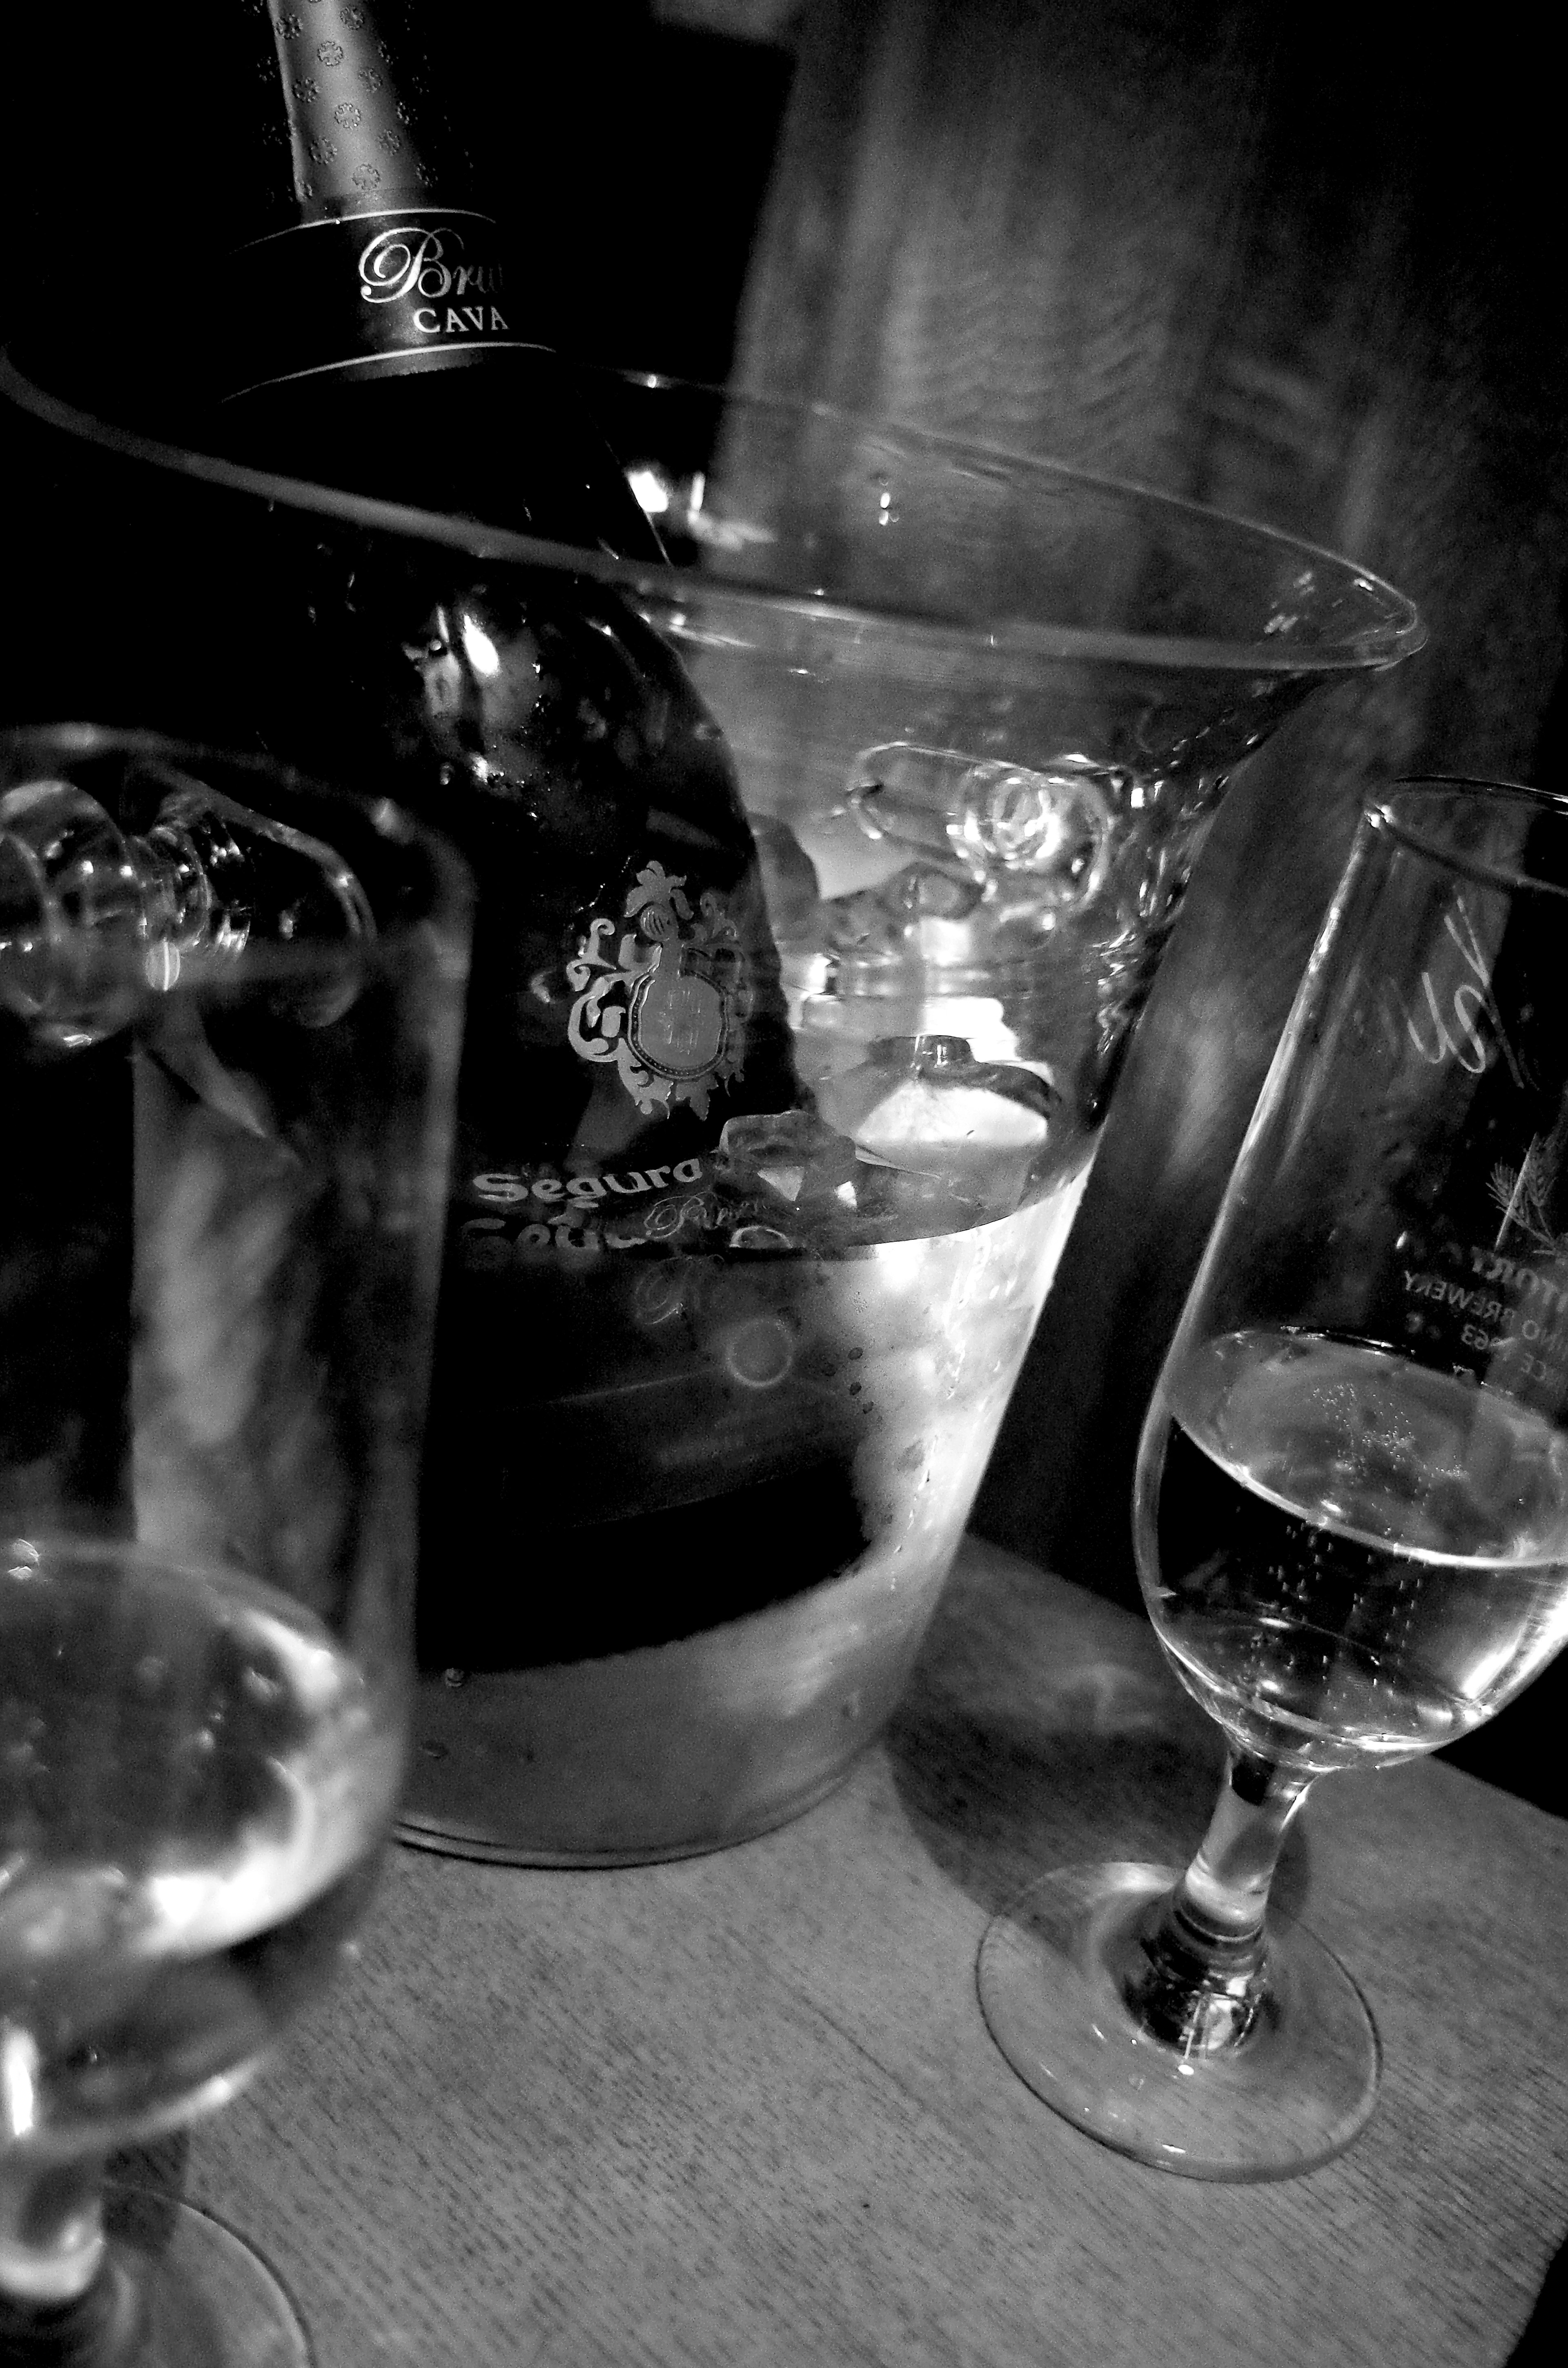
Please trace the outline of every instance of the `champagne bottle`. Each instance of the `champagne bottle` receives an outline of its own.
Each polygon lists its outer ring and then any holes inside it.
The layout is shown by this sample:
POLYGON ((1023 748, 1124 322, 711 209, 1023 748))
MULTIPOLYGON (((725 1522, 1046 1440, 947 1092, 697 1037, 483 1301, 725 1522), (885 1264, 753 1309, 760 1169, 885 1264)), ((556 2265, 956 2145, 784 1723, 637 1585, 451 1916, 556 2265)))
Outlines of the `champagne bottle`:
MULTIPOLYGON (((484 562, 440 542, 332 529, 311 563, 307 624, 271 666, 266 737, 293 758, 365 784, 392 785, 464 850, 480 889, 426 1461, 419 1633, 427 1668, 497 1668, 609 1651, 731 1610, 708 1563, 694 1603, 689 1556, 649 1530, 693 1490, 689 1471, 663 1478, 646 1443, 704 1417, 703 1349, 678 1318, 674 1272, 710 1239, 715 1156, 726 1121, 800 1102, 756 847, 723 742, 671 650, 617 589, 569 570, 484 562), (599 1551, 591 1595, 568 1574, 587 1556, 578 1532, 609 1510, 620 1543, 599 1551), (631 1477, 606 1491, 607 1463, 631 1477)), ((452 188, 453 142, 402 10, 335 0, 267 0, 278 136, 272 144, 292 217, 240 250, 229 278, 237 310, 220 434, 232 454, 298 475, 585 549, 658 559, 657 544, 619 470, 530 329, 495 223, 452 188)), ((710 1499, 756 1468, 744 1438, 697 1486, 710 1499)))

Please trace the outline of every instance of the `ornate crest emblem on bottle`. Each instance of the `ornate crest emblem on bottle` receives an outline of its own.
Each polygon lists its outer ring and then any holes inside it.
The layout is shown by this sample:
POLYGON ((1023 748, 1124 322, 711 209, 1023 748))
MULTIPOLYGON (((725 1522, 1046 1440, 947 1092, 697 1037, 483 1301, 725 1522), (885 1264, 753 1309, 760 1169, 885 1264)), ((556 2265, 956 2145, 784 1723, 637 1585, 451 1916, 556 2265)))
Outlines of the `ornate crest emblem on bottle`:
POLYGON ((578 1055, 594 1064, 613 1064, 640 1112, 652 1118, 687 1103, 699 1119, 706 1118, 711 1093, 744 1067, 745 962, 737 928, 718 893, 703 890, 694 905, 686 894, 686 875, 669 875, 657 861, 642 866, 626 897, 622 917, 594 917, 565 975, 576 994, 568 1022, 568 1040, 578 1055), (625 923, 613 958, 606 944, 625 923))

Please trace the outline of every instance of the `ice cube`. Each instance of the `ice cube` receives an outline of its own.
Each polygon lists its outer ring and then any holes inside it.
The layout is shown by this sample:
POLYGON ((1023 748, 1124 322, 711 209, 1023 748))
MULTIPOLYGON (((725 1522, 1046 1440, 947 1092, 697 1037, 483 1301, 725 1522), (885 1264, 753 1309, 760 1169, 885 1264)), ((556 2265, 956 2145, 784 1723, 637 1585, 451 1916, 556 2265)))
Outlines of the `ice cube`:
POLYGON ((1042 769, 997 758, 977 758, 964 752, 895 743, 866 749, 856 758, 847 804, 869 837, 912 848, 968 873, 979 884, 1005 875, 1024 875, 1041 910, 1077 908, 1092 900, 1104 882, 1113 847, 1115 776, 1079 754, 1062 754, 1042 769))
POLYGON ((1016 1064, 976 1062, 965 1039, 949 1036, 923 1035, 877 1041, 863 1064, 821 1082, 816 1094, 822 1115, 849 1137, 861 1156, 902 1173, 937 1181, 994 1219, 1017 1207, 1049 1156, 1059 1097, 1035 1072, 1016 1064))
POLYGON ((983 891, 975 881, 928 863, 911 863, 873 888, 859 889, 824 901, 820 909, 819 932, 823 945, 840 955, 869 957, 894 955, 926 948, 936 928, 965 923, 980 905, 983 891))
POLYGON ((864 1158, 858 1168, 852 1222, 843 1228, 846 1239, 870 1243, 929 1238, 967 1230, 1006 1210, 990 1207, 971 1187, 938 1174, 896 1167, 864 1158))
POLYGON ((784 1112, 738 1117, 728 1121, 722 1132, 717 1156, 717 1181, 729 1190, 743 1193, 761 1191, 798 1209, 849 1195, 851 1206, 858 1162, 855 1145, 846 1135, 809 1110, 794 1110, 784 1112))
POLYGON ((819 932, 820 893, 815 865, 787 823, 775 816, 755 814, 749 817, 761 867, 768 919, 776 943, 782 947, 803 941, 813 943, 819 932))

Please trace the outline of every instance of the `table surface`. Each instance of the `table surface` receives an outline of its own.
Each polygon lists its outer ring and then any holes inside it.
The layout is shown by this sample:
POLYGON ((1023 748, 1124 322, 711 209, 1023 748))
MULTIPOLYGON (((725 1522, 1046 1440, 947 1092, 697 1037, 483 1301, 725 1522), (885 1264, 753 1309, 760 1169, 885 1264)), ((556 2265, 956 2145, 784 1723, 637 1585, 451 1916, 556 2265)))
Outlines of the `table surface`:
POLYGON ((832 1798, 778 1833, 710 1858, 625 1872, 528 1872, 396 1850, 357 1963, 244 2097, 175 2147, 185 2192, 252 2237, 297 2296, 324 2368, 488 2368, 842 2363, 1171 2363, 1485 2368, 1506 2359, 1568 2216, 1568 2055, 1560 2037, 1568 1965, 1568 1825, 1437 1762, 1323 1783, 1289 1843, 1278 1891, 1354 1967, 1374 2009, 1386 2053, 1380 2107, 1351 2152, 1311 2177, 1267 2186, 1205 2185, 1133 2165, 1080 2136, 1032 2098, 993 2046, 975 2002, 974 1957, 989 1913, 1034 1873, 1077 1857, 1181 1857, 1204 1826, 1218 1770, 1214 1730, 1186 1702, 1137 1617, 971 1541, 894 1727, 832 1798))

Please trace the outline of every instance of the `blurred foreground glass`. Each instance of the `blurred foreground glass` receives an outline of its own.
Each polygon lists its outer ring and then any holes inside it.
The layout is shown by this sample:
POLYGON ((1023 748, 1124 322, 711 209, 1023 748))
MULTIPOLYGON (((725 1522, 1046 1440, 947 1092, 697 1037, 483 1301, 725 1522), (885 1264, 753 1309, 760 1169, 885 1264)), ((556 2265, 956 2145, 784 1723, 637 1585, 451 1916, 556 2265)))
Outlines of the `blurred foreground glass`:
POLYGON ((1393 1765, 1464 1736, 1517 1695, 1568 1637, 1568 799, 1504 785, 1435 781, 1399 784, 1366 814, 1155 1390, 1141 1442, 1134 1511, 1138 1562, 1153 1625, 1178 1677, 1226 1734, 1228 1775, 1210 1831, 1187 1873, 1130 1862, 1061 1870, 994 1920, 981 1952, 980 1997, 994 2036, 1030 2088, 1093 2136, 1146 2161, 1201 2178, 1270 2178, 1310 2169, 1345 2147, 1373 2109, 1380 2054, 1370 2016, 1352 1978, 1308 1930, 1265 1909, 1283 1838, 1319 1773, 1393 1765))
POLYGON ((107 427, 14 379, 74 501, 98 518, 156 507, 158 546, 178 554, 170 613, 202 632, 189 584, 224 583, 222 631, 187 679, 289 750, 302 729, 335 777, 391 766, 398 795, 473 848, 481 895, 424 1507, 418 1736, 405 1830, 435 1846, 538 1861, 619 1861, 714 1847, 794 1814, 835 1783, 893 1708, 947 1574, 1081 1191, 1121 1059, 1207 825, 1233 770, 1312 689, 1400 660, 1423 638, 1410 603, 1348 564, 1199 508, 1033 461, 826 412, 638 379, 593 376, 583 391, 676 564, 640 566, 271 476, 107 427), (666 840, 713 807, 699 773, 734 767, 767 904, 750 990, 783 1030, 777 1108, 755 1027, 740 1114, 660 1171, 656 1137, 604 1179, 539 1156, 538 1096, 513 1054, 527 1027, 572 1008, 579 1076, 665 1029, 710 1055, 727 973, 696 915, 589 928, 575 887, 539 905, 540 883, 586 861, 602 814, 666 840), (626 677, 658 678, 676 724, 608 791, 596 751, 648 734, 647 708, 597 688, 579 708, 558 685, 585 625, 626 677), (564 939, 574 993, 547 991, 564 939))
POLYGON ((290 2307, 259 2262, 227 2230, 165 2198, 104 2226, 106 2157, 226 2101, 329 1976, 366 1904, 403 1776, 411 1690, 415 1496, 466 958, 466 888, 454 859, 388 805, 367 808, 272 768, 142 736, 66 727, 0 736, 0 1082, 9 1141, 0 1188, 0 2354, 42 2362, 274 2368, 309 2357, 290 2307))

